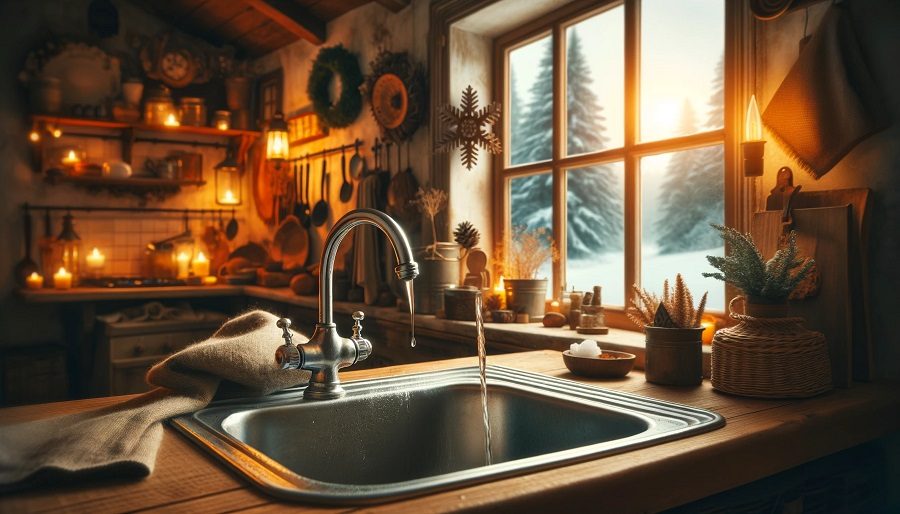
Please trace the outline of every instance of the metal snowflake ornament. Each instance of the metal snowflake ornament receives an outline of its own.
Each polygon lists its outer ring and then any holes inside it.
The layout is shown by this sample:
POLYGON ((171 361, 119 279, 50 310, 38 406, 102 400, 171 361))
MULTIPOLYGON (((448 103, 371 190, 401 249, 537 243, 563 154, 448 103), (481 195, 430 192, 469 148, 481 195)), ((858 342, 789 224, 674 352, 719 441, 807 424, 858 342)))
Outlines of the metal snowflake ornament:
POLYGON ((445 127, 444 131, 435 147, 436 152, 446 153, 457 147, 461 147, 461 162, 469 171, 477 162, 478 152, 477 147, 481 147, 493 154, 499 154, 502 150, 500 139, 493 133, 490 127, 499 121, 501 113, 501 105, 497 102, 493 102, 482 108, 478 109, 478 95, 470 85, 463 92, 461 107, 450 105, 444 105, 440 112, 440 118, 445 127))

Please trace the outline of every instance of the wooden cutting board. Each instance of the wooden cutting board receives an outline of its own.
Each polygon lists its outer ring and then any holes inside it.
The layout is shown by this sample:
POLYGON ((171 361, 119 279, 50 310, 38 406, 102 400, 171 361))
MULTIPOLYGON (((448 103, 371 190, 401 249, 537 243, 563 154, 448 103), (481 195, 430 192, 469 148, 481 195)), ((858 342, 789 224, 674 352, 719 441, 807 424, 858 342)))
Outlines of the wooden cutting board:
MULTIPOLYGON (((833 384, 837 387, 849 387, 852 379, 853 354, 852 321, 852 305, 855 300, 851 295, 849 259, 849 234, 852 221, 851 205, 792 210, 799 250, 803 256, 812 256, 816 261, 820 277, 819 292, 816 296, 801 301, 791 302, 791 314, 805 318, 807 328, 821 332, 826 336, 831 362, 833 384)), ((770 258, 776 251, 782 228, 780 211, 754 212, 750 234, 765 257, 770 258)))
MULTIPOLYGON (((871 190, 867 188, 850 188, 846 189, 815 191, 801 191, 795 195, 792 204, 793 208, 806 208, 851 205, 854 230, 850 230, 849 255, 851 293, 854 300, 852 304, 853 318, 853 376, 855 380, 866 381, 872 378, 874 367, 873 357, 874 353, 871 328, 871 311, 867 268, 868 258, 868 231, 869 209, 871 190)), ((767 197, 766 210, 781 210, 783 202, 783 195, 775 190, 767 197)))

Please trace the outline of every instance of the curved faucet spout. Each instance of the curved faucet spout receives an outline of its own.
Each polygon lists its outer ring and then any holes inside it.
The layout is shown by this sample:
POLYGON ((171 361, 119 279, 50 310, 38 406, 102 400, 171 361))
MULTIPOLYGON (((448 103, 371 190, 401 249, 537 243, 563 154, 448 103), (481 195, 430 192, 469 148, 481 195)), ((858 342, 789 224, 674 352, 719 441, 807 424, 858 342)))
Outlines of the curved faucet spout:
POLYGON ((372 209, 356 209, 344 215, 330 231, 325 241, 321 260, 319 282, 319 314, 318 321, 320 325, 333 325, 333 269, 338 249, 343 238, 355 227, 366 224, 379 228, 387 237, 394 251, 398 264, 395 268, 395 272, 400 280, 407 281, 414 279, 418 274, 418 266, 413 257, 413 253, 403 230, 395 220, 383 212, 372 209))

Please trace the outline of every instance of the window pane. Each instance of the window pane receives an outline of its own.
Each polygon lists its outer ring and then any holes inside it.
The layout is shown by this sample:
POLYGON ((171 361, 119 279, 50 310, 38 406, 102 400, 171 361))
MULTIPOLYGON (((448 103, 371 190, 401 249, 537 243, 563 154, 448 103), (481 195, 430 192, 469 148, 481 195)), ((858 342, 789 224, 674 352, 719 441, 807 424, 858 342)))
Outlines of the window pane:
POLYGON ((701 273, 713 270, 706 260, 705 255, 724 255, 723 241, 708 224, 713 223, 722 224, 724 219, 724 192, 723 145, 707 147, 641 158, 640 168, 642 192, 642 246, 641 283, 646 289, 661 294, 663 282, 666 278, 672 283, 676 274, 681 273, 697 303, 705 290, 709 293, 707 309, 724 310, 724 286, 722 282, 711 278, 704 278, 701 273))
POLYGON ((723 57, 724 53, 724 0, 642 0, 641 5, 641 40, 640 137, 644 142, 697 133, 724 127, 723 57))
POLYGON ((509 107, 509 157, 511 166, 547 160, 552 157, 553 65, 552 39, 549 35, 509 52, 509 90, 510 98, 506 100, 509 107))
POLYGON ((604 305, 624 306, 624 223, 623 219, 624 199, 624 167, 622 162, 617 162, 569 170, 567 174, 567 238, 566 287, 582 291, 590 291, 594 285, 602 285, 604 305))
POLYGON ((624 135, 624 7, 619 6, 584 20, 566 28, 566 80, 567 154, 574 155, 623 146, 624 135))
MULTIPOLYGON (((510 211, 511 228, 515 231, 521 228, 528 230, 545 230, 547 237, 552 238, 552 176, 550 172, 510 179, 510 211)), ((541 265, 535 278, 552 278, 552 263, 549 259, 541 265)), ((507 277, 511 278, 532 278, 530 277, 507 277)), ((551 292, 549 286, 548 296, 551 292)))

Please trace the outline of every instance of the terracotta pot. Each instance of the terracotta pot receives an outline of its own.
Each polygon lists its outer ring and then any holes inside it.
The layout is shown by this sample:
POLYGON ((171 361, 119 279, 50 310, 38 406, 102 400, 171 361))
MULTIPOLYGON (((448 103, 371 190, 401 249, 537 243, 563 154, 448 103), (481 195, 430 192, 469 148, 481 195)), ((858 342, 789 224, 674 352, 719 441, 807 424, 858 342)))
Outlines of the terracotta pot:
POLYGON ((544 314, 548 280, 546 279, 506 279, 504 282, 508 309, 515 311, 517 313, 524 313, 528 314, 530 318, 537 320, 541 319, 544 314))
POLYGON ((694 328, 669 328, 646 326, 645 330, 646 342, 645 377, 648 382, 665 385, 675 385, 684 386, 701 384, 703 376, 702 361, 702 327, 694 328))

